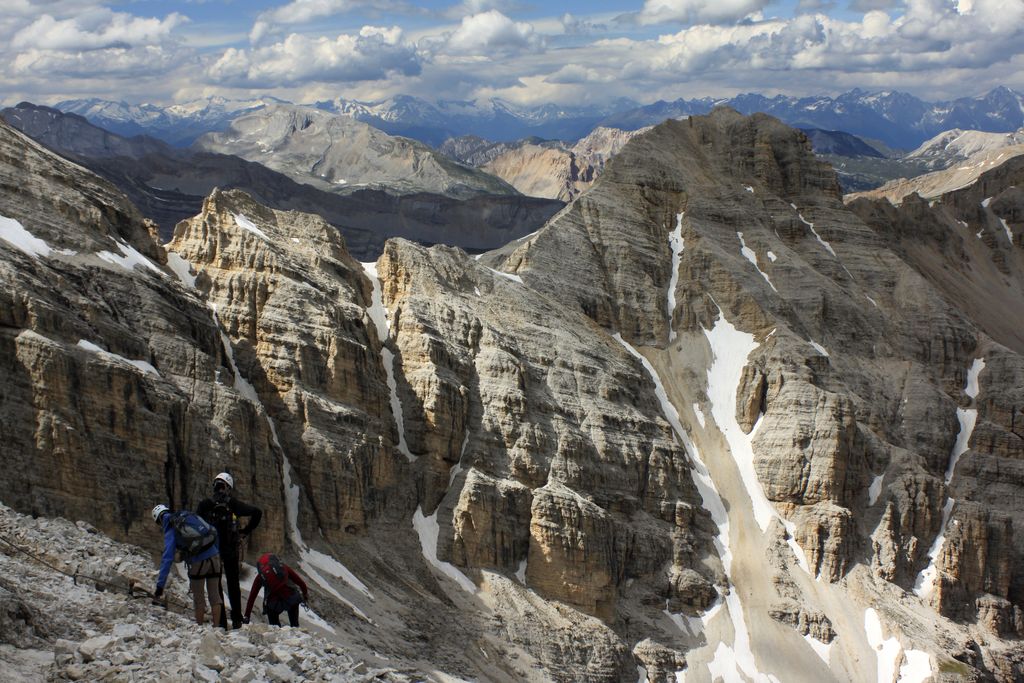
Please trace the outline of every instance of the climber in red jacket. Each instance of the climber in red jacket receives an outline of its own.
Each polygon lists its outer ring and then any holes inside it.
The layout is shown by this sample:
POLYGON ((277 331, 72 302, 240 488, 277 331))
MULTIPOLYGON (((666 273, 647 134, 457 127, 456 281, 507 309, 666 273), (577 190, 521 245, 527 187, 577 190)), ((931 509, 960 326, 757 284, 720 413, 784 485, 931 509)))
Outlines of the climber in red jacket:
POLYGON ((299 604, 308 602, 308 587, 301 577, 275 555, 270 553, 264 553, 257 562, 257 575, 252 584, 242 623, 249 623, 251 611, 257 595, 261 589, 265 588, 264 597, 264 611, 271 625, 281 626, 279 617, 282 612, 287 611, 291 627, 298 627, 299 604))

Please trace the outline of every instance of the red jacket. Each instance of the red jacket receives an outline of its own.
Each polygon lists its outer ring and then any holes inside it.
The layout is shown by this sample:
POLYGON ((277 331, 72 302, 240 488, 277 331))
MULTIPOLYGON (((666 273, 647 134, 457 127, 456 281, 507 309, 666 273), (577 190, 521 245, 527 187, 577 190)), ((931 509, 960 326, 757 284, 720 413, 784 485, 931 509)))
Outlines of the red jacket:
MULTIPOLYGON (((263 578, 257 573, 250 590, 250 593, 244 615, 247 620, 250 617, 251 611, 257 595, 264 586, 263 578)), ((308 589, 306 584, 301 577, 288 566, 283 566, 287 573, 288 579, 297 585, 300 589, 302 593, 304 601, 308 600, 308 589)), ((273 597, 287 597, 285 596, 270 596, 273 597)))

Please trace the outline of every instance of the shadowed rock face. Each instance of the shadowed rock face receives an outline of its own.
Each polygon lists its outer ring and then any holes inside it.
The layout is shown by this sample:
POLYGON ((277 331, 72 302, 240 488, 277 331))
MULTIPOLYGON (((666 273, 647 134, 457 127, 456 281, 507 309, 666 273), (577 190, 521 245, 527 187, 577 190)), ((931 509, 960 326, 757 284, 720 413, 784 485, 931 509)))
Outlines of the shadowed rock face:
MULTIPOLYGON (((121 253, 113 232, 157 263, 108 276, 61 280, 71 268, 112 269, 99 257, 60 254, 32 257, 0 240, 13 314, 0 330, 10 340, 0 356, 19 392, 0 407, 19 431, 12 459, 46 467, 10 483, 33 491, 13 505, 59 512, 77 494, 98 510, 115 496, 96 481, 71 474, 88 456, 108 472, 121 462, 115 436, 65 455, 44 425, 53 413, 75 415, 77 432, 134 408, 139 389, 45 393, 73 376, 78 326, 96 330, 109 352, 150 363, 161 375, 93 351, 105 373, 128 373, 152 395, 173 391, 181 411, 213 434, 199 447, 216 452, 217 468, 242 468, 253 497, 278 512, 268 531, 308 564, 297 536, 345 562, 375 597, 320 573, 338 597, 320 593, 344 636, 403 661, 430 661, 465 678, 632 681, 641 665, 651 680, 672 680, 682 667, 698 679, 734 654, 748 676, 771 673, 781 680, 866 680, 878 675, 878 651, 865 632, 869 606, 902 651, 926 653, 930 668, 1011 682, 1022 675, 1018 449, 1021 355, 975 312, 961 309, 940 261, 967 232, 950 216, 843 207, 832 171, 815 160, 805 137, 770 118, 722 110, 683 122, 669 122, 631 140, 590 190, 536 233, 477 260, 454 248, 389 240, 369 279, 331 226, 313 215, 265 209, 240 192, 215 192, 197 216, 179 225, 166 260, 189 286, 178 285, 133 209, 107 186, 7 130, 8 178, 41 177, 30 192, 7 179, 1 208, 54 248, 121 253), (26 373, 17 345, 45 334, 62 341, 48 375, 26 373), (230 411, 243 411, 260 445, 244 451, 223 435, 230 411), (935 545, 932 592, 913 593, 935 545), (480 591, 471 595, 440 572, 468 575, 480 591), (970 438, 957 445, 967 411, 977 411, 970 438), (51 469, 66 478, 51 491, 39 483, 51 469), (343 600, 366 613, 376 625, 355 618, 343 600), (828 665, 811 649, 831 643, 828 665), (80 411, 98 401, 106 414, 80 411)), ((181 481, 173 430, 131 434, 150 491, 181 481)), ((992 185, 987 226, 1015 213, 1013 191, 992 185)), ((67 509, 121 535, 115 519, 79 504, 67 509)), ((984 240, 974 236, 961 270, 981 269, 984 240)), ((999 246, 1008 269, 1019 257, 1017 243, 999 246)))
POLYGON ((477 263, 458 250, 439 248, 425 250, 406 242, 391 241, 379 264, 385 300, 396 319, 393 334, 409 391, 404 429, 422 476, 424 510, 440 508, 438 520, 451 531, 438 548, 460 565, 514 572, 524 563, 526 583, 548 599, 558 599, 611 622, 616 620, 619 589, 629 581, 655 601, 705 608, 713 598, 714 574, 700 566, 710 551, 706 536, 711 527, 694 488, 685 451, 677 444, 656 400, 650 380, 624 348, 579 314, 565 312, 559 303, 477 263), (695 576, 706 588, 682 595, 672 587, 670 577, 690 566, 702 573, 695 576))
POLYGON ((1019 635, 1024 624, 1020 541, 1024 511, 1019 490, 1024 481, 1024 419, 1021 415, 1024 336, 1019 323, 1024 313, 1021 289, 1024 284, 1024 251, 1020 237, 1024 227, 1024 196, 1019 189, 1024 183, 1024 161, 1018 156, 981 175, 976 182, 927 202, 912 194, 897 208, 885 200, 857 200, 849 206, 876 230, 887 231, 902 256, 991 342, 977 399, 969 403, 961 398, 961 406, 976 409, 977 416, 968 450, 961 457, 947 494, 956 500, 944 544, 937 559, 938 577, 933 601, 943 614, 958 620, 976 619, 994 633, 1019 635))

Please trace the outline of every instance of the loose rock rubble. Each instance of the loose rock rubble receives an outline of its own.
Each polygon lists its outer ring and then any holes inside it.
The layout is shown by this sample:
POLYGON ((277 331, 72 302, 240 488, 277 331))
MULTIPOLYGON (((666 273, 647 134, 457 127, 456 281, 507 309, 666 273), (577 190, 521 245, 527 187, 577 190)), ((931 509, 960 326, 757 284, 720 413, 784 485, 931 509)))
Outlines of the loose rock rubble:
POLYGON ((256 624, 228 632, 193 623, 186 581, 173 575, 168 587, 169 608, 152 605, 148 594, 155 572, 154 562, 138 548, 114 542, 87 524, 22 516, 0 504, 0 642, 0 680, 53 681, 229 681, 233 683, 305 681, 407 681, 423 677, 388 669, 373 668, 348 656, 341 647, 305 630, 256 624))

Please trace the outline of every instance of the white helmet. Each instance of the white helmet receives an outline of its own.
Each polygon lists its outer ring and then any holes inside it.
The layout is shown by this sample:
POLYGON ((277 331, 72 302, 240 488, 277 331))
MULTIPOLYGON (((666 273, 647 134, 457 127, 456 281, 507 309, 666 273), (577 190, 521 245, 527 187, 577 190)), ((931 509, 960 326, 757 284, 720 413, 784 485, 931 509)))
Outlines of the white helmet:
POLYGON ((155 523, 160 523, 161 516, 165 513, 170 512, 169 507, 163 504, 157 504, 152 510, 152 517, 155 523))
POLYGON ((225 483, 229 487, 227 488, 233 489, 233 477, 229 473, 225 472, 221 472, 215 477, 214 482, 216 485, 216 482, 221 481, 225 483))

